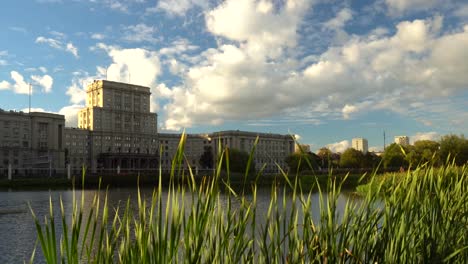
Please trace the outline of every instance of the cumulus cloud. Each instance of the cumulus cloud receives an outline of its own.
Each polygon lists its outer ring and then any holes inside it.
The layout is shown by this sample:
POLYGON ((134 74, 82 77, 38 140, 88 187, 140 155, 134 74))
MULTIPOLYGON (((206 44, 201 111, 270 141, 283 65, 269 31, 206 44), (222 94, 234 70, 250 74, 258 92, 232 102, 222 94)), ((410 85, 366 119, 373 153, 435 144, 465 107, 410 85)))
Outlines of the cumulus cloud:
POLYGON ((11 77, 14 81, 13 88, 15 92, 15 93, 22 94, 29 94, 29 88, 30 90, 29 84, 24 81, 24 77, 19 73, 16 71, 11 71, 10 74, 11 77))
POLYGON ((38 75, 32 75, 31 78, 34 82, 42 87, 44 92, 47 93, 51 92, 53 83, 53 78, 49 75, 40 76, 38 75))
POLYGON ((6 90, 11 88, 11 84, 8 82, 3 80, 3 81, 0 82, 0 90, 6 90))
MULTIPOLYGON (((303 21, 303 15, 311 3, 307 1, 286 1, 284 5, 274 6, 271 1, 227 0, 205 14, 207 30, 217 38, 218 47, 203 51, 193 65, 178 71, 178 60, 171 62, 172 72, 182 72, 183 84, 170 88, 172 92, 169 103, 164 106, 167 117, 164 128, 174 130, 191 126, 195 123, 218 124, 224 120, 233 120, 249 118, 262 118, 281 115, 288 115, 292 112, 311 112, 314 118, 328 114, 337 114, 346 119, 365 111, 390 110, 401 114, 414 115, 415 120, 421 116, 410 110, 425 111, 423 107, 413 108, 411 104, 455 95, 464 91, 468 85, 468 49, 468 26, 442 33, 443 17, 437 16, 422 20, 403 21, 397 24, 394 31, 378 29, 361 36, 353 35, 343 43, 331 46, 322 53, 307 59, 294 56, 296 50, 301 48, 297 35, 298 29, 303 21)), ((330 23, 338 27, 343 23, 330 23)), ((348 21, 346 17, 340 21, 348 21)))
POLYGON ((344 140, 339 142, 333 143, 332 143, 325 146, 332 151, 334 153, 342 153, 347 149, 350 147, 350 143, 348 140, 344 140))
POLYGON ((59 114, 64 115, 65 117, 66 123, 64 124, 68 127, 77 127, 78 125, 78 111, 85 107, 84 105, 76 104, 72 105, 66 106, 59 110, 59 114))
POLYGON ((156 52, 140 48, 129 49, 125 49, 100 43, 97 46, 97 48, 104 50, 112 60, 111 65, 107 67, 107 79, 114 81, 124 82, 151 87, 155 85, 157 78, 161 72, 160 65, 160 61, 157 53, 156 52))
POLYGON ((419 132, 412 136, 410 136, 411 144, 414 144, 414 142, 422 140, 429 140, 436 141, 440 139, 440 134, 436 132, 432 131, 433 132, 419 132))
POLYGON ((229 0, 206 14, 207 29, 213 34, 230 41, 221 44, 217 49, 208 49, 200 55, 200 63, 188 69, 183 86, 172 88, 172 102, 164 107, 169 116, 165 123, 165 129, 176 129, 193 125, 193 121, 214 124, 222 123, 223 118, 233 119, 244 117, 247 112, 254 117, 266 116, 278 110, 277 100, 283 105, 289 101, 286 90, 277 94, 273 91, 285 88, 286 77, 291 71, 288 64, 282 56, 285 50, 295 46, 297 38, 297 27, 302 15, 308 7, 310 3, 306 1, 289 1, 279 10, 274 10, 271 2, 246 0, 233 1, 229 0), (239 44, 229 44, 231 40, 239 44), (232 23, 235 19, 239 23, 232 23))
POLYGON ((65 38, 65 34, 58 32, 51 32, 51 34, 56 33, 52 35, 57 35, 58 39, 43 37, 45 36, 40 36, 36 38, 35 42, 38 43, 45 44, 55 49, 65 51, 70 53, 76 58, 78 58, 78 49, 72 44, 74 43, 69 42, 65 44, 60 40, 59 39, 63 39, 65 38))
MULTIPOLYGON (((92 50, 104 50, 113 61, 108 67, 98 67, 94 76, 88 73, 79 71, 75 73, 70 86, 67 89, 66 94, 70 97, 70 101, 74 106, 63 110, 66 111, 71 111, 86 102, 86 87, 96 79, 106 79, 112 81, 125 82, 150 87, 152 92, 151 101, 151 109, 159 109, 155 95, 159 96, 168 93, 169 89, 163 85, 156 86, 156 81, 161 71, 159 58, 156 52, 139 48, 131 49, 125 49, 114 46, 110 46, 99 42, 92 50)), ((71 116, 73 123, 76 118, 71 116)))
MULTIPOLYGON (((55 112, 44 110, 46 109, 40 108, 36 108, 32 107, 31 110, 31 112, 38 112, 51 113, 55 113, 55 112)), ((29 108, 25 108, 21 110, 22 112, 29 113, 29 108)))
POLYGON ((89 76, 89 74, 85 72, 83 73, 78 71, 72 79, 71 85, 67 88, 66 94, 70 97, 70 102, 75 105, 78 105, 86 102, 86 86, 91 83, 92 83, 94 79, 98 79, 102 78, 102 74, 101 76, 89 76))

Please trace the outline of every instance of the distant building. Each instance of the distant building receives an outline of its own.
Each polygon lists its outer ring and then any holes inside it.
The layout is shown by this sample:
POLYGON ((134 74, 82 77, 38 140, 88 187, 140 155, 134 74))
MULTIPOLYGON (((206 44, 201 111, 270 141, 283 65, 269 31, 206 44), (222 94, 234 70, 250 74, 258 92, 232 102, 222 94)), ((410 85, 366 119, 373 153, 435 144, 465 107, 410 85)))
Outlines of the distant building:
POLYGON ((352 148, 353 148, 360 151, 365 154, 368 152, 368 143, 367 139, 363 138, 353 138, 352 141, 352 148))
POLYGON ((293 138, 289 135, 249 132, 235 130, 237 131, 222 131, 209 134, 213 145, 213 149, 217 151, 220 144, 222 148, 226 147, 233 148, 249 153, 254 145, 257 136, 259 139, 255 149, 254 158, 257 170, 261 169, 265 163, 266 165, 264 172, 277 172, 278 170, 277 164, 286 170, 287 166, 285 162, 285 158, 294 152, 295 146, 294 148, 295 143, 293 138))
POLYGON ((394 138, 394 142, 397 144, 404 146, 405 146, 409 145, 410 141, 409 142, 409 137, 407 136, 395 136, 394 138))
MULTIPOLYGON (((198 134, 186 134, 186 139, 184 151, 187 161, 193 169, 202 167, 199 162, 200 158, 205 150, 205 147, 211 146, 211 140, 208 135, 198 134)), ((181 138, 182 134, 160 133, 158 135, 159 144, 161 148, 161 153, 160 160, 162 169, 167 170, 171 168, 171 163, 173 158, 177 151, 181 138)))
POLYGON ((300 144, 296 143, 295 146, 295 150, 293 151, 297 153, 304 152, 302 153, 307 153, 311 152, 310 149, 310 145, 306 144, 300 144))
POLYGON ((0 171, 4 171, 11 164, 14 174, 45 173, 49 173, 49 168, 65 168, 64 157, 65 152, 63 136, 65 120, 64 116, 56 114, 37 112, 25 113, 21 112, 0 110, 0 171))

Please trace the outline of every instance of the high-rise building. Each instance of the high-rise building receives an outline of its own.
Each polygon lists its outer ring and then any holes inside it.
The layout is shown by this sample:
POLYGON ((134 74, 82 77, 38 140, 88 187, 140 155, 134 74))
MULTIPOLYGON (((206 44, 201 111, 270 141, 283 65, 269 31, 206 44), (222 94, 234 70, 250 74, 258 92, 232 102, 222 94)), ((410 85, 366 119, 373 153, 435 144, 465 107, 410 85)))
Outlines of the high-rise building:
POLYGON ((397 144, 404 146, 409 145, 409 137, 407 136, 395 136, 394 138, 394 142, 397 144))
POLYGON ((362 152, 365 154, 368 152, 368 143, 367 139, 363 138, 353 138, 352 141, 352 148, 353 148, 362 152))
MULTIPOLYGON (((157 114, 150 111, 150 88, 142 86, 103 80, 98 80, 87 86, 87 94, 86 107, 79 111, 78 118, 78 128, 89 130, 89 160, 87 164, 94 172, 98 169, 113 169, 118 167, 123 169, 144 168, 157 168, 158 164, 157 114)), ((79 132, 68 130, 71 136, 79 132)))

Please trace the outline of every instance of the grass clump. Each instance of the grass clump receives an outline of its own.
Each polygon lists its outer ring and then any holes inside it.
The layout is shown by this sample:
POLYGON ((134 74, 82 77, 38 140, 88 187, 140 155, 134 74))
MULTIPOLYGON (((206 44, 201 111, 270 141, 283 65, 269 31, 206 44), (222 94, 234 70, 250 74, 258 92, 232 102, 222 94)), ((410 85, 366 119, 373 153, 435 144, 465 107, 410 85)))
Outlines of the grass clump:
MULTIPOLYGON (((136 209, 132 207, 129 199, 123 208, 109 208, 106 195, 100 197, 98 192, 94 195, 91 205, 84 208, 84 193, 80 201, 73 199, 71 220, 67 218, 62 201, 60 217, 54 215, 53 205, 50 201, 50 212, 43 222, 39 221, 32 211, 37 230, 40 247, 47 263, 273 263, 466 263, 468 259, 468 172, 466 166, 460 168, 451 163, 437 170, 430 166, 423 165, 391 181, 387 186, 374 175, 370 177, 370 184, 375 187, 363 191, 361 198, 348 200, 342 212, 338 210, 338 201, 346 178, 338 181, 331 174, 324 189, 317 183, 319 202, 314 203, 311 188, 305 189, 298 177, 291 177, 281 170, 283 185, 272 183, 271 188, 271 199, 267 211, 259 211, 256 182, 248 183, 249 165, 246 169, 243 187, 237 191, 230 185, 229 158, 223 166, 223 156, 230 153, 220 150, 221 156, 214 174, 197 182, 190 168, 183 170, 185 136, 183 136, 173 162, 167 193, 164 197, 161 178, 150 199, 138 193, 136 209), (226 175, 220 174, 224 165, 227 169, 226 175), (314 215, 315 207, 319 207, 319 215, 314 215), (57 228, 56 221, 60 221, 61 229, 57 228)), ((256 176, 256 181, 261 175, 261 169, 256 176)))

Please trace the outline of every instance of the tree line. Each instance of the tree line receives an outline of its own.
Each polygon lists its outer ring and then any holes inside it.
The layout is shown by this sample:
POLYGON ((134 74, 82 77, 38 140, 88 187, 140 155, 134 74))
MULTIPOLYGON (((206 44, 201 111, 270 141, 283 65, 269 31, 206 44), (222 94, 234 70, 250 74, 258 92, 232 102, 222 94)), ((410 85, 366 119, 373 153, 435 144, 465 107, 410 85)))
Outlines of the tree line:
POLYGON ((440 166, 448 161, 460 166, 468 163, 468 140, 462 135, 444 135, 439 141, 427 140, 421 140, 417 141, 412 145, 401 145, 394 143, 386 147, 382 155, 378 155, 372 152, 363 153, 350 147, 342 153, 334 153, 329 149, 325 147, 321 148, 316 154, 311 152, 304 153, 293 153, 286 158, 286 162, 291 169, 300 171, 333 168, 351 168, 356 169, 363 168, 367 169, 379 166, 387 169, 396 168, 406 168, 410 166, 414 166, 428 162, 435 166, 440 166))

